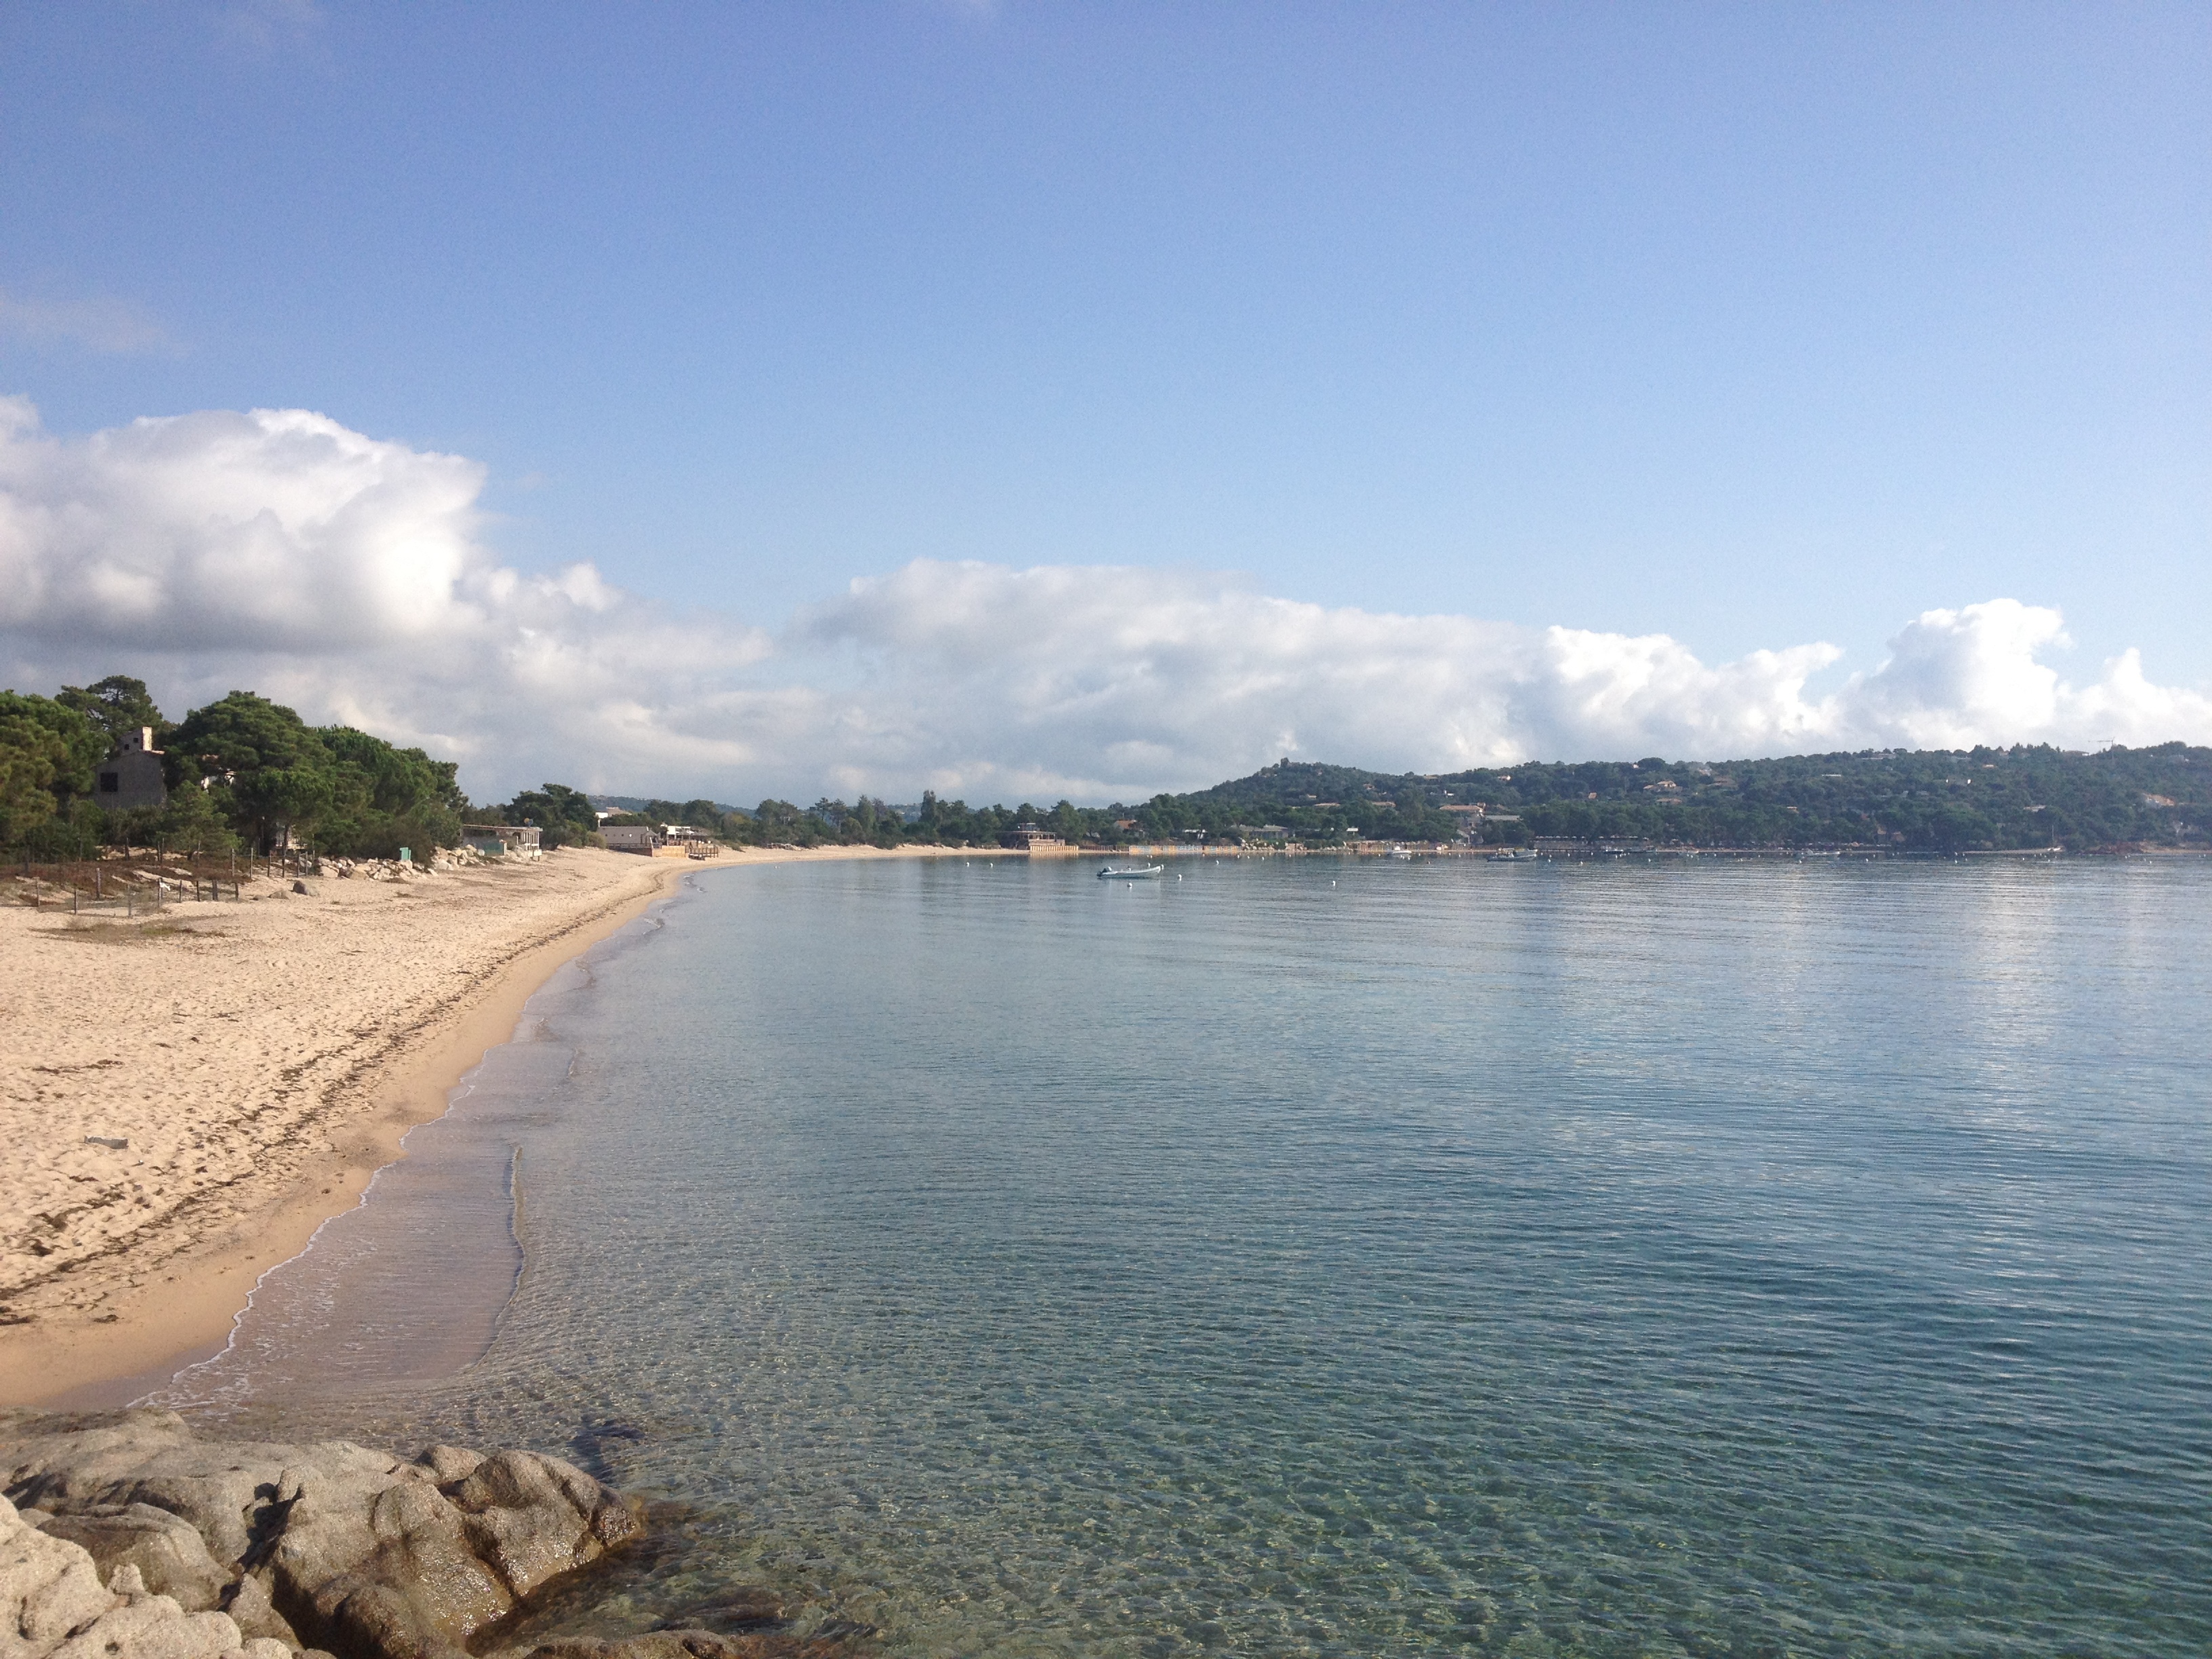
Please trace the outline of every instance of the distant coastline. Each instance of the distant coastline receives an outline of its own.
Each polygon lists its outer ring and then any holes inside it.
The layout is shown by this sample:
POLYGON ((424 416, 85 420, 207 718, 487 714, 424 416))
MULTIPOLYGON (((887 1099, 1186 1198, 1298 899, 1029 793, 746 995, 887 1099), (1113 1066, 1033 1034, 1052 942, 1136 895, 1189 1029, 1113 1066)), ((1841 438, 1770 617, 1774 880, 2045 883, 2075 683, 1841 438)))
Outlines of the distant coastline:
POLYGON ((823 800, 806 809, 771 799, 748 811, 714 802, 599 798, 623 807, 626 823, 670 818, 739 845, 1002 847, 1104 852, 1288 848, 1352 852, 1410 843, 1480 849, 1581 845, 1758 855, 1835 851, 1936 855, 2212 849, 2212 748, 2173 743, 2141 749, 2113 745, 2093 753, 2027 745, 1959 750, 1884 750, 1705 763, 1648 757, 1634 762, 1529 763, 1431 774, 1396 774, 1286 758, 1243 778, 1133 805, 975 805, 926 793, 919 803, 823 800))

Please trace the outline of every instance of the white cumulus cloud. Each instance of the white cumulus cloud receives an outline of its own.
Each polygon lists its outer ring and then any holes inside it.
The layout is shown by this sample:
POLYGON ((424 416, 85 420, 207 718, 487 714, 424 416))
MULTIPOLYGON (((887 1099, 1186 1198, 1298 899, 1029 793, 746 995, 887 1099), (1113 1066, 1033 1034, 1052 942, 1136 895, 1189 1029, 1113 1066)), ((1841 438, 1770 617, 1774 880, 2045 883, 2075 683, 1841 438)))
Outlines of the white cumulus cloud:
POLYGON ((1108 793, 1147 779, 1212 781, 1285 754, 1425 773, 1539 759, 1656 755, 1723 757, 1824 749, 2022 742, 2152 741, 2212 736, 2212 698, 2148 684, 2131 652, 2087 688, 2069 687, 2036 654, 2063 639, 2058 613, 2006 599, 1923 614, 1893 639, 1889 660, 1827 696, 1808 696, 1808 682, 1843 654, 1832 644, 1802 644, 1711 666, 1666 635, 1634 636, 1557 627, 1537 630, 1456 616, 1406 617, 1305 604, 1261 594, 1237 579, 1125 568, 922 564, 853 584, 848 593, 799 619, 786 644, 850 647, 869 672, 863 701, 896 715, 871 732, 872 764, 924 755, 944 787, 981 783, 1013 792, 1108 793))
POLYGON ((679 614, 611 586, 589 564, 532 575, 501 565, 482 542, 479 464, 368 437, 306 410, 204 411, 64 440, 45 434, 27 401, 0 398, 0 671, 21 690, 117 672, 139 673, 173 709, 240 686, 464 760, 464 782, 482 799, 552 777, 587 787, 739 799, 871 792, 909 799, 924 786, 974 799, 1131 799, 1234 776, 1285 754, 1424 773, 1536 758, 1739 756, 1839 748, 2212 739, 2212 697, 2149 683, 2132 651, 2075 685, 2043 659, 2066 642, 2059 613, 2006 599, 1923 613, 1892 639, 1887 660, 1823 696, 1807 686, 1842 656, 1834 645, 1803 643, 1709 665, 1674 639, 1328 607, 1270 595, 1238 576, 1146 568, 921 562, 854 583, 773 633, 718 614, 679 614))
POLYGON ((547 766, 599 773, 628 762, 646 773, 727 769, 757 758, 741 742, 681 732, 676 709, 768 652, 767 635, 718 617, 678 617, 608 585, 589 564, 534 576, 500 565, 482 544, 477 507, 484 474, 479 463, 367 437, 320 415, 300 410, 216 411, 149 420, 68 441, 45 434, 28 402, 0 398, 0 662, 17 685, 112 671, 139 673, 171 704, 191 703, 242 685, 290 702, 316 720, 341 720, 463 758, 482 787, 542 781, 547 766))
POLYGON ((72 443, 46 437, 24 399, 0 401, 0 627, 58 638, 98 637, 121 644, 159 648, 330 649, 453 630, 477 615, 464 580, 478 576, 471 509, 483 481, 477 463, 371 440, 305 410, 213 412, 136 422, 72 443))

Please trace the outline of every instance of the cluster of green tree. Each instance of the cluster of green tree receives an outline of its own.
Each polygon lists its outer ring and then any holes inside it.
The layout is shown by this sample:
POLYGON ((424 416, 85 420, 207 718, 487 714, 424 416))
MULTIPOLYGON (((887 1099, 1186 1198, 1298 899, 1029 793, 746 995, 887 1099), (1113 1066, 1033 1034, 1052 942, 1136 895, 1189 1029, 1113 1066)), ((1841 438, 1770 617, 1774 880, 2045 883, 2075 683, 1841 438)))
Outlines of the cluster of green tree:
POLYGON ((741 808, 698 798, 681 804, 661 799, 599 794, 593 798, 603 810, 613 810, 619 817, 607 820, 611 823, 625 817, 641 823, 680 823, 711 829, 732 817, 744 817, 750 816, 741 808))
POLYGON ((964 801, 941 802, 932 791, 925 793, 916 820, 906 830, 906 839, 951 846, 992 846, 1004 844, 1018 826, 1033 825, 1070 842, 1109 840, 1115 834, 1114 821, 1121 809, 1078 809, 1064 799, 1047 811, 1024 802, 1012 809, 1000 805, 970 809, 964 801))
POLYGON ((78 857, 105 827, 104 817, 93 798, 94 769, 113 747, 104 727, 69 702, 0 690, 0 843, 46 857, 78 857))
POLYGON ((289 836, 294 844, 340 856, 393 856, 402 846, 427 849, 457 843, 465 803, 455 783, 456 766, 346 726, 310 727, 295 711, 250 692, 234 691, 173 723, 161 714, 142 681, 118 674, 85 688, 65 687, 53 698, 0 691, 0 844, 34 858, 84 858, 100 844, 158 844, 185 851, 267 850, 289 836), (100 763, 139 728, 152 728, 161 758, 167 804, 114 811, 99 805, 94 785, 100 763))
POLYGON ((824 798, 805 810, 791 803, 771 799, 763 800, 751 814, 728 814, 723 820, 722 837, 736 845, 794 845, 805 847, 840 844, 891 847, 905 842, 933 839, 909 828, 902 811, 874 798, 862 797, 854 805, 824 798))
POLYGON ((251 848, 277 846, 288 833, 295 844, 339 856, 393 857, 401 847, 425 848, 457 843, 465 801, 455 782, 455 763, 433 761, 420 749, 403 750, 349 726, 309 727, 295 711, 250 692, 237 691, 189 714, 165 740, 173 799, 203 783, 210 796, 220 791, 222 815, 251 848))
POLYGON ((522 792, 506 805, 470 807, 467 819, 470 823, 534 826, 540 830, 540 846, 545 849, 596 844, 599 824, 596 811, 585 793, 565 785, 546 782, 537 790, 522 792))
POLYGON ((853 804, 825 798, 807 807, 774 799, 764 799, 750 812, 724 809, 705 800, 689 803, 680 809, 665 801, 647 802, 645 813, 610 817, 606 823, 687 823, 707 830, 733 845, 785 846, 936 844, 948 846, 996 847, 1008 842, 1018 825, 1035 825, 1075 842, 1113 835, 1113 815, 1123 809, 1079 809, 1064 800, 1048 811, 1032 805, 970 807, 962 801, 944 802, 927 791, 918 810, 902 809, 877 798, 863 797, 853 804))
POLYGON ((1222 796, 1218 790, 1183 796, 1162 794, 1140 805, 1078 808, 1064 799, 1048 810, 1033 805, 975 806, 926 792, 917 811, 908 812, 867 797, 854 805, 824 799, 805 809, 781 800, 763 800, 752 814, 726 820, 723 837, 737 843, 799 845, 921 843, 983 848, 1014 844, 1018 828, 1034 827, 1074 844, 1113 845, 1177 840, 1236 843, 1273 831, 1276 838, 1337 842, 1375 834, 1401 840, 1450 838, 1459 833, 1461 820, 1426 807, 1416 792, 1408 792, 1401 811, 1393 797, 1357 800, 1322 823, 1308 815, 1295 830, 1266 815, 1272 806, 1222 796))
POLYGON ((599 797, 621 810, 604 820, 605 824, 659 827, 674 823, 702 830, 719 836, 726 836, 749 816, 738 810, 701 798, 680 803, 659 799, 617 798, 599 797))
POLYGON ((1439 817, 1471 823, 1480 839, 1522 842, 1544 837, 1705 847, 1874 847, 1931 853, 2064 847, 2074 850, 2205 844, 2212 824, 2212 749, 2175 744, 2136 749, 2116 746, 2090 755, 2042 746, 1923 751, 1867 751, 1704 764, 1648 758, 1638 762, 1526 765, 1415 777, 1290 763, 1179 800, 1196 821, 1267 817, 1305 840, 1322 840, 1392 826, 1405 838, 1424 838, 1439 817), (1485 807, 1485 816, 1446 810, 1485 807))

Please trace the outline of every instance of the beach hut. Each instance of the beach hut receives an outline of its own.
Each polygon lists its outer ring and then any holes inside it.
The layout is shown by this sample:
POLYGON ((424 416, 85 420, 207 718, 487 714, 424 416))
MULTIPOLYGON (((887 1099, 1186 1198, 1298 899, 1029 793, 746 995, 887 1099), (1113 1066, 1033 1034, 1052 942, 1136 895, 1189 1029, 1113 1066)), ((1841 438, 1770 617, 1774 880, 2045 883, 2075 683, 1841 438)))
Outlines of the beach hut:
POLYGON ((462 831, 465 843, 488 855, 512 855, 533 861, 543 857, 541 829, 534 825, 465 825, 462 831))

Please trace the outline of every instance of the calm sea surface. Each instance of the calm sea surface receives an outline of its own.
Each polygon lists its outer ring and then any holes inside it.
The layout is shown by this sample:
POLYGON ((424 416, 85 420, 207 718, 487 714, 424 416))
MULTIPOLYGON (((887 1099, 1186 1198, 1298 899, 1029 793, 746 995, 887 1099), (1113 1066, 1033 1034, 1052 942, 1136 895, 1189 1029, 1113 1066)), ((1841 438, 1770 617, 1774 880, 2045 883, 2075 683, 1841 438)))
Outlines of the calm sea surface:
POLYGON ((713 874, 540 994, 526 1032, 310 1255, 270 1278, 233 1352, 177 1389, 212 1412, 377 1438, 538 1444, 662 1499, 690 1546, 583 1586, 556 1616, 594 1631, 737 1618, 768 1592, 808 1630, 872 1626, 887 1655, 2206 1655, 2212 1635, 2212 868, 2197 862, 1581 866, 1313 860, 1185 864, 1181 881, 1102 883, 1091 865, 951 860, 793 866, 713 874))

